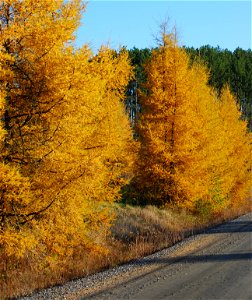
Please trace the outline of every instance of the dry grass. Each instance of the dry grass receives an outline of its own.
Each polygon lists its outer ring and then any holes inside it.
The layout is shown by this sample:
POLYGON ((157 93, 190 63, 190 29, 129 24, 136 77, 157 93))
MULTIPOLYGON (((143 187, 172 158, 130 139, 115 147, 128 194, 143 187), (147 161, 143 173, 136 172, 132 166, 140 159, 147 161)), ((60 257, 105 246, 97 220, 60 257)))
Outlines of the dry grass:
POLYGON ((66 261, 53 269, 46 267, 41 268, 39 258, 34 255, 29 254, 20 261, 14 261, 0 255, 0 299, 7 299, 22 295, 27 294, 37 289, 63 283, 71 279, 82 277, 122 263, 124 263, 159 250, 172 245, 185 237, 206 227, 214 225, 251 211, 251 201, 247 205, 231 210, 227 210, 211 219, 201 218, 189 214, 185 211, 177 211, 173 209, 159 209, 152 206, 140 207, 136 207, 116 205, 115 209, 117 214, 117 218, 111 228, 111 236, 107 237, 106 242, 109 253, 99 255, 91 253, 83 252, 83 249, 76 249, 74 255, 66 261))

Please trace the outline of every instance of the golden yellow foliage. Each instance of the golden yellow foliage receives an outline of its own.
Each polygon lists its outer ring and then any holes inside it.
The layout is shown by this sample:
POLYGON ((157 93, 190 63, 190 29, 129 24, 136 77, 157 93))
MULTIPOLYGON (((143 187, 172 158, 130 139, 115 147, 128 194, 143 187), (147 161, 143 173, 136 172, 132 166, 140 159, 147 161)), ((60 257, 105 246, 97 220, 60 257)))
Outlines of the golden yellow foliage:
MULTIPOLYGON (((45 156, 37 174, 32 178, 36 188, 36 195, 44 204, 51 205, 50 210, 46 211, 45 223, 43 229, 47 227, 45 236, 48 243, 48 231, 53 239, 49 242, 59 246, 52 251, 69 251, 82 242, 87 246, 99 242, 98 238, 106 231, 113 215, 111 209, 108 205, 118 198, 121 186, 129 180, 128 176, 133 158, 132 135, 128 119, 125 114, 123 104, 117 93, 117 89, 122 89, 127 80, 110 88, 110 79, 106 74, 106 67, 110 72, 110 78, 115 79, 118 75, 118 71, 112 68, 113 64, 126 64, 127 56, 123 55, 116 58, 111 57, 107 60, 102 61, 104 55, 109 56, 110 51, 99 53, 97 57, 89 61, 89 51, 85 48, 76 53, 74 74, 71 80, 71 89, 67 95, 67 101, 61 104, 58 109, 54 109, 50 120, 55 138, 47 142, 47 150, 49 154, 45 156), (67 242, 63 237, 68 238, 68 245, 71 241, 69 249, 65 246, 67 242), (54 225, 50 226, 47 220, 53 220, 54 225)), ((124 79, 128 78, 131 72, 129 67, 124 71, 120 69, 120 73, 125 72, 124 79)))
POLYGON ((220 100, 208 84, 208 72, 205 66, 199 62, 190 65, 188 56, 184 50, 178 47, 175 36, 170 34, 162 36, 163 42, 157 49, 153 50, 151 59, 145 65, 147 80, 144 86, 146 92, 142 93, 140 99, 142 111, 138 126, 139 139, 141 144, 137 166, 137 170, 133 183, 135 192, 140 201, 160 205, 170 204, 185 207, 191 210, 207 214, 217 212, 228 206, 235 198, 244 199, 250 185, 248 181, 251 159, 251 146, 248 139, 245 122, 239 120, 240 114, 235 104, 233 97, 229 91, 225 89, 220 100))
POLYGON ((210 95, 210 89, 206 87, 207 75, 203 67, 197 66, 189 69, 189 59, 186 53, 177 46, 172 36, 165 36, 164 45, 153 51, 151 60, 146 65, 147 82, 145 88, 149 91, 140 98, 143 112, 140 120, 139 129, 141 147, 138 171, 138 175, 135 180, 149 202, 159 204, 184 202, 189 199, 191 201, 206 194, 207 187, 203 176, 207 171, 204 161, 205 157, 204 148, 202 144, 205 140, 208 123, 205 114, 210 112, 206 108, 210 95))
POLYGON ((5 141, 5 146, 7 149, 5 160, 11 162, 22 164, 27 166, 27 174, 33 172, 32 167, 37 164, 41 157, 34 157, 33 151, 37 146, 41 146, 47 138, 47 125, 44 115, 63 100, 66 91, 70 85, 70 81, 66 79, 70 72, 71 66, 65 71, 66 64, 63 60, 67 57, 68 45, 74 38, 73 34, 79 23, 81 12, 84 8, 82 1, 71 1, 67 2, 63 1, 13 1, 1 1, 0 7, 1 17, 1 63, 4 72, 9 75, 4 78, 6 85, 6 108, 4 116, 4 126, 7 130, 8 136, 5 141))
MULTIPOLYGON (((26 220, 27 214, 27 207, 32 201, 32 196, 29 179, 22 176, 16 167, 5 164, 2 160, 0 155, 0 240, 1 250, 3 250, 10 255, 14 255, 18 257, 22 256, 27 249, 31 249, 36 243, 33 235, 30 229, 25 226, 20 233, 20 229, 26 220)), ((0 119, 2 120, 4 109, 5 108, 4 101, 5 94, 3 90, 0 94, 0 119)), ((0 126, 0 143, 2 142, 6 134, 1 121, 0 126)))
POLYGON ((246 122, 241 119, 241 113, 237 103, 237 101, 230 91, 229 87, 225 86, 222 91, 220 98, 220 114, 223 124, 223 146, 225 153, 225 168, 221 176, 225 179, 225 188, 233 206, 240 206, 244 200, 245 202, 252 185, 251 167, 252 161, 252 146, 251 133, 248 133, 246 122))
POLYGON ((107 48, 102 48, 97 56, 93 56, 87 45, 77 51, 73 46, 74 32, 79 25, 81 13, 86 7, 81 0, 63 1, 54 0, 22 1, 1 1, 0 10, 3 22, 0 41, 2 74, 1 87, 5 94, 4 122, 5 134, 2 150, 2 160, 10 166, 2 165, 9 171, 2 178, 13 176, 19 178, 15 182, 10 181, 8 187, 10 194, 5 202, 13 201, 12 195, 18 192, 17 200, 23 203, 17 212, 9 211, 16 215, 7 232, 4 228, 1 241, 9 255, 18 255, 15 251, 10 251, 11 247, 7 247, 14 236, 16 241, 22 237, 35 241, 37 253, 45 253, 46 263, 50 264, 59 257, 63 258, 72 254, 76 246, 94 249, 98 251, 102 250, 101 237, 106 234, 113 215, 109 204, 119 198, 120 187, 129 180, 134 153, 134 147, 130 125, 124 110, 123 100, 124 90, 131 75, 131 69, 126 52, 117 54, 107 48))

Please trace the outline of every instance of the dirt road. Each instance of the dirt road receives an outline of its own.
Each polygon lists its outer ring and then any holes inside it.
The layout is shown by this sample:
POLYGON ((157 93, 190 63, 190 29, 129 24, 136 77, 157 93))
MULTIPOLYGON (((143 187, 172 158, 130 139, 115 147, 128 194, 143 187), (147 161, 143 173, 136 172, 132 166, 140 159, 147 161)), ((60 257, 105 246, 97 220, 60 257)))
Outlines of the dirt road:
POLYGON ((246 216, 212 229, 203 234, 201 234, 184 242, 174 251, 170 253, 156 257, 147 259, 144 265, 128 275, 104 281, 96 290, 90 291, 85 296, 79 294, 78 299, 142 299, 146 300, 151 299, 155 300, 162 299, 236 299, 252 299, 252 241, 251 237, 252 229, 252 213, 246 216))

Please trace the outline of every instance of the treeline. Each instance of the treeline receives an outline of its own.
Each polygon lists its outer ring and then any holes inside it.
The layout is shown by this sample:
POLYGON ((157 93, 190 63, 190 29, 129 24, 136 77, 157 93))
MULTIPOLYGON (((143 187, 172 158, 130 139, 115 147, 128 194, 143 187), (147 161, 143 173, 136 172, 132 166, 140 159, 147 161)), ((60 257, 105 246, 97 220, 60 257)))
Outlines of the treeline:
MULTIPOLYGON (((245 50, 238 48, 233 51, 233 52, 227 49, 222 49, 218 47, 212 47, 207 45, 199 48, 188 47, 184 47, 184 49, 190 56, 190 62, 199 61, 206 65, 209 71, 209 78, 208 83, 217 90, 219 94, 224 86, 228 84, 232 92, 236 97, 239 104, 243 119, 248 121, 248 127, 251 132, 252 130, 252 53, 251 49, 245 50)), ((143 67, 145 60, 151 56, 152 49, 148 48, 142 49, 134 48, 128 51, 132 64, 135 68, 136 78, 129 86, 128 96, 128 107, 132 121, 133 121, 136 111, 135 101, 137 96, 134 87, 141 83, 145 80, 143 67)))
POLYGON ((0 2, 0 108, 1 118, 0 137, 1 145, 0 170, 0 257, 18 259, 24 256, 39 257, 40 267, 49 268, 64 264, 64 259, 73 255, 75 251, 104 251, 103 242, 113 218, 113 202, 121 200, 122 195, 132 202, 162 206, 184 207, 194 213, 205 214, 215 214, 228 207, 236 207, 244 202, 251 186, 251 139, 234 97, 227 85, 217 92, 208 85, 209 75, 207 68, 197 59, 192 63, 186 50, 179 48, 174 33, 161 33, 162 44, 151 50, 133 50, 137 56, 132 62, 132 53, 123 49, 118 52, 103 46, 95 56, 87 46, 76 49, 73 42, 85 6, 82 1, 9 0, 0 2), (124 104, 132 110, 131 119, 134 123, 135 139, 124 104), (134 80, 133 63, 137 75, 134 80))

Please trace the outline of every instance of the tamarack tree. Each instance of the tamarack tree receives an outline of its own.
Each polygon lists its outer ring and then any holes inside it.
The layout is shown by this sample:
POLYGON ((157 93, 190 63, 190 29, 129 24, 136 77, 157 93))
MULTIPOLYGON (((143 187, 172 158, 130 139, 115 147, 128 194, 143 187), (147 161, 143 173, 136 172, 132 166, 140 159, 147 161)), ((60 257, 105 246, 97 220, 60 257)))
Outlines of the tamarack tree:
POLYGON ((140 202, 161 205, 174 205, 197 211, 209 213, 220 211, 232 203, 238 203, 248 192, 250 174, 249 167, 251 152, 251 147, 245 127, 245 123, 239 119, 239 112, 230 99, 232 95, 224 89, 222 98, 218 100, 217 93, 207 85, 209 76, 207 69, 203 63, 197 62, 191 65, 188 56, 185 51, 178 46, 175 32, 167 34, 165 26, 162 32, 161 43, 158 48, 153 50, 150 58, 145 65, 145 71, 147 79, 143 89, 148 92, 142 92, 139 99, 142 111, 138 125, 138 133, 140 144, 139 156, 137 162, 136 174, 132 182, 133 192, 132 197, 136 197, 140 202), (237 141, 236 145, 240 145, 242 152, 240 156, 234 143, 234 135, 237 141), (238 176, 236 168, 233 163, 239 159, 240 171, 238 176), (235 186, 239 187, 242 197, 237 196, 232 190, 236 190, 235 186), (231 104, 233 113, 228 109, 231 104))
POLYGON ((250 132, 248 132, 247 123, 242 118, 242 113, 238 104, 236 97, 231 93, 230 89, 227 85, 223 87, 220 98, 219 105, 220 116, 222 120, 223 146, 225 153, 225 168, 222 176, 225 180, 228 192, 227 191, 228 197, 232 200, 230 205, 237 207, 247 200, 248 194, 251 188, 252 180, 251 172, 252 162, 252 151, 251 147, 252 143, 251 136, 252 136, 250 132))
POLYGON ((21 1, 7 0, 0 3, 1 25, 0 49, 1 77, 1 85, 3 104, 2 112, 3 116, 2 129, 1 166, 19 179, 7 182, 8 176, 1 175, 1 184, 6 187, 1 199, 1 236, 0 241, 1 249, 9 255, 22 255, 26 249, 33 248, 48 254, 47 262, 51 263, 53 257, 66 257, 72 254, 77 245, 99 251, 103 249, 99 238, 107 232, 112 216, 110 204, 118 198, 121 185, 129 180, 134 156, 131 128, 124 112, 124 90, 132 73, 126 51, 116 54, 104 46, 95 57, 86 45, 76 50, 73 44, 75 32, 80 22, 81 13, 85 10, 85 5, 81 0, 63 1, 21 1), (31 241, 25 244, 25 238, 31 241))

